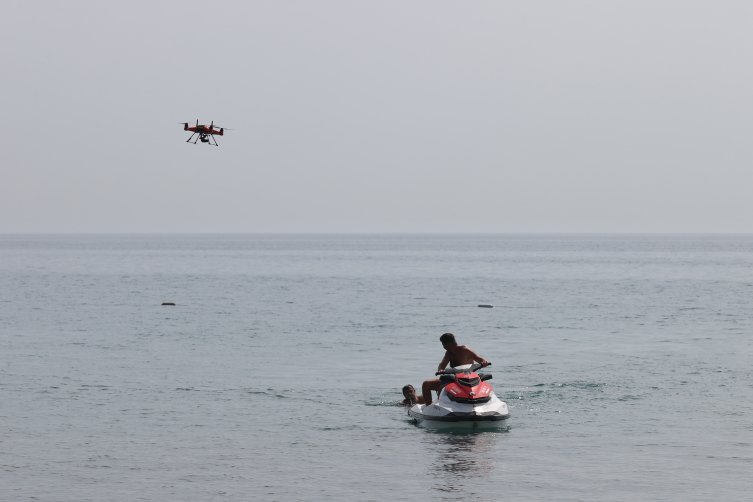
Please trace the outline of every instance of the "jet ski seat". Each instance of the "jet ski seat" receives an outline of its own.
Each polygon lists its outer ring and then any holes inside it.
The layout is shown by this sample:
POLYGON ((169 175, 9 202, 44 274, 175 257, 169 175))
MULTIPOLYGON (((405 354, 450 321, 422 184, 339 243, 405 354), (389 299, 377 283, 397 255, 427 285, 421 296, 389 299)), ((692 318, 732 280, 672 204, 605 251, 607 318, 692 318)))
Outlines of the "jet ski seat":
POLYGON ((440 378, 440 382, 444 385, 446 385, 455 381, 455 375, 440 375, 439 380, 440 378))

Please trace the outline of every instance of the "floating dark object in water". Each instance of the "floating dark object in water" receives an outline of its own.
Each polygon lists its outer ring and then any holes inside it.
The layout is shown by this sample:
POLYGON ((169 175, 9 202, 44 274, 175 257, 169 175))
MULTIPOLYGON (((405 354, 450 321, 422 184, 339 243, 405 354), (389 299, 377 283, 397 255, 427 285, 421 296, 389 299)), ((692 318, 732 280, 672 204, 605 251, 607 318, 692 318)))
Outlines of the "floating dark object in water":
POLYGON ((479 304, 478 307, 483 308, 493 308, 493 305, 489 304, 479 304))
POLYGON ((166 302, 161 304, 164 306, 165 305, 174 306, 177 304, 170 302, 166 302))

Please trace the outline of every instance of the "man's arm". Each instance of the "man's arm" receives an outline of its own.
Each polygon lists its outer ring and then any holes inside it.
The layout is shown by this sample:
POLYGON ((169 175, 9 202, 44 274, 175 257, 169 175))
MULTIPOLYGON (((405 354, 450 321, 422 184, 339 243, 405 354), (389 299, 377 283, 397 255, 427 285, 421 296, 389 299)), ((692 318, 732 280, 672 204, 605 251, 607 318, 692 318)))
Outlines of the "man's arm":
POLYGON ((412 404, 408 399, 404 399, 400 404, 404 406, 411 406, 417 404, 425 404, 425 401, 422 395, 418 395, 417 394, 416 399, 412 404))
POLYGON ((476 353, 473 349, 468 348, 474 361, 479 363, 484 367, 488 366, 488 361, 483 358, 476 353))
POLYGON ((442 371, 446 368, 449 363, 450 359, 450 356, 448 352, 446 352, 444 357, 440 363, 438 367, 438 371, 442 371))

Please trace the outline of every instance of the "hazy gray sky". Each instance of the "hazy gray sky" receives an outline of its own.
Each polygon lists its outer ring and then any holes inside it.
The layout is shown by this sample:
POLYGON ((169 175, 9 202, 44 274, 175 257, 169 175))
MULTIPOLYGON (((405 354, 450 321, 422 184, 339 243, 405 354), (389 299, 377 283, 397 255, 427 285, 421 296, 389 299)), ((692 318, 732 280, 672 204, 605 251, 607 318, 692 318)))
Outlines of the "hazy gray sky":
POLYGON ((753 232, 753 2, 676 1, 374 2, 341 1, 181 2, 12 2, 4 4, 0 24, 2 60, 0 111, 5 125, 0 152, 0 232, 753 232), (219 138, 219 148, 188 144, 180 122, 197 120, 236 129, 219 138))

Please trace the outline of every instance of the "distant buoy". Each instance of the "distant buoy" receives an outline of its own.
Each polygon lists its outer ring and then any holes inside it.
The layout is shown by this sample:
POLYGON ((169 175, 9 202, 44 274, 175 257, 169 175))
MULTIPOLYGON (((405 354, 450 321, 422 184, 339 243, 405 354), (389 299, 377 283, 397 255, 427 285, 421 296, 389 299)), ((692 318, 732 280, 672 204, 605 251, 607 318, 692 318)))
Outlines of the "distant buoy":
POLYGON ((170 302, 166 302, 161 304, 164 306, 165 305, 174 306, 177 304, 170 302))
POLYGON ((478 307, 483 308, 491 308, 494 306, 490 304, 479 304, 478 307))

